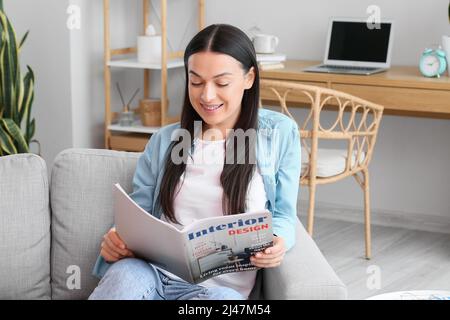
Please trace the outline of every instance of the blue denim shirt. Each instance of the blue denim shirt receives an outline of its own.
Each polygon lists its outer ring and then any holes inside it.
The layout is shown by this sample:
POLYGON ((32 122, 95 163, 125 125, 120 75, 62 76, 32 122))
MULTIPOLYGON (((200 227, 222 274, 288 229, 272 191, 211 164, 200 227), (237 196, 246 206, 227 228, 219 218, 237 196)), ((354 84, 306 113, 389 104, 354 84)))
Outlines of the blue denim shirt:
MULTIPOLYGON (((287 250, 294 246, 295 240, 295 229, 297 221, 297 209, 296 211, 301 165, 301 151, 298 127, 294 121, 281 113, 260 108, 258 118, 256 164, 262 177, 267 198, 266 208, 272 213, 273 227, 273 232, 284 239, 287 250)), ((164 171, 164 165, 166 153, 171 142, 171 134, 180 127, 180 123, 176 123, 163 127, 151 137, 138 161, 133 180, 133 191, 129 196, 144 209, 160 219, 162 213, 161 209, 157 200, 164 171)), ((95 276, 102 277, 111 264, 106 262, 100 255, 92 272, 95 276)))

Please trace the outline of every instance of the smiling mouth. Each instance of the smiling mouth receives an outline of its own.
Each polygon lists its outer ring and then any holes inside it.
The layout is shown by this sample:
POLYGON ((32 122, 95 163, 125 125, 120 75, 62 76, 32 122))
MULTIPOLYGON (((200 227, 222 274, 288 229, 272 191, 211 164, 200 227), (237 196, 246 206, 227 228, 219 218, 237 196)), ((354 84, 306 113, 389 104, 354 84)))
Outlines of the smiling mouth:
POLYGON ((207 105, 201 103, 202 108, 207 111, 210 111, 208 112, 214 111, 222 107, 223 105, 223 104, 207 105))

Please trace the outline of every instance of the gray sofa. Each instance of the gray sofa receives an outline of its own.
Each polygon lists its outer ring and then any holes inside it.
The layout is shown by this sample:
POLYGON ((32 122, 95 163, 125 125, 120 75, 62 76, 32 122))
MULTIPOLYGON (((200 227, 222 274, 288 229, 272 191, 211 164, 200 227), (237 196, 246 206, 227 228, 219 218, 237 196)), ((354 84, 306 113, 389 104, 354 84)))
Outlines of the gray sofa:
MULTIPOLYGON (((42 158, 32 154, 21 154, 0 158, 0 299, 86 299, 98 283, 98 279, 92 276, 91 272, 97 257, 102 236, 113 223, 112 204, 112 185, 118 181, 127 192, 131 192, 131 183, 137 161, 140 154, 96 149, 69 149, 60 153, 54 161, 49 184, 46 164, 42 158)), ((300 222, 297 229, 297 244, 285 257, 283 264, 279 268, 269 269, 259 272, 257 284, 252 293, 251 298, 282 299, 344 299, 348 296, 346 288, 336 275, 300 222)))

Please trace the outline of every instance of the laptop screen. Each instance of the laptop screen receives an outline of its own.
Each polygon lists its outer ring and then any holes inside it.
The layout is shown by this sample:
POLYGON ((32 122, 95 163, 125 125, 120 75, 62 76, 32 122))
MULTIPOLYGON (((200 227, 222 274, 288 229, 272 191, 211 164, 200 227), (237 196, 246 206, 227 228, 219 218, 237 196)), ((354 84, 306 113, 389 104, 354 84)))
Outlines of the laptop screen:
POLYGON ((380 29, 369 29, 366 22, 333 21, 328 54, 328 60, 359 61, 364 62, 387 63, 389 43, 391 32, 391 23, 380 23, 380 29))

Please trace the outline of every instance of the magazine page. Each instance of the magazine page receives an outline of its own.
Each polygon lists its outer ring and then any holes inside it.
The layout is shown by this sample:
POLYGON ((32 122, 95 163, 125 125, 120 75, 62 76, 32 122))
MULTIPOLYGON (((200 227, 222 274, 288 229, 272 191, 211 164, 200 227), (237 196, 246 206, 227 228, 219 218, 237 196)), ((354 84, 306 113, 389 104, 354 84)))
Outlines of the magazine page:
POLYGON ((188 263, 190 264, 191 271, 195 284, 215 276, 226 273, 252 270, 256 270, 255 266, 250 263, 250 256, 257 252, 271 246, 273 242, 272 223, 272 216, 270 212, 266 210, 257 212, 215 217, 199 220, 187 226, 182 230, 186 246, 188 263))
POLYGON ((186 256, 186 250, 183 235, 177 228, 153 216, 143 209, 135 202, 128 195, 119 184, 115 184, 114 193, 114 204, 115 222, 116 230, 127 246, 135 255, 144 259, 172 273, 189 282, 193 282, 186 256))

